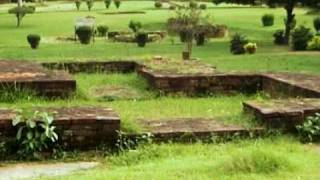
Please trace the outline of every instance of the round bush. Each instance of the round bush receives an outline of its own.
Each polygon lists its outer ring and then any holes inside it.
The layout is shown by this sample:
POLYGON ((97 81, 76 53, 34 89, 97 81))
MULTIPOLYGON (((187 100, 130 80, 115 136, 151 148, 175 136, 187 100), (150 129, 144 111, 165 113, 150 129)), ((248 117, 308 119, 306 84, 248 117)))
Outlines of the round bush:
POLYGON ((190 1, 189 6, 191 8, 198 8, 198 3, 194 1, 190 1))
POLYGON ((203 10, 206 10, 207 9, 207 5, 205 4, 200 4, 199 8, 203 10))
POLYGON ((134 32, 138 32, 139 30, 139 28, 140 30, 142 26, 141 22, 137 21, 133 21, 132 19, 129 23, 128 27, 134 32))
POLYGON ((109 26, 103 25, 99 25, 97 28, 98 34, 99 36, 104 37, 105 37, 107 33, 109 28, 107 27, 109 26))
POLYGON ((318 17, 314 19, 313 24, 314 22, 314 27, 317 32, 320 33, 320 17, 318 17))
POLYGON ((284 30, 277 30, 273 35, 274 39, 274 43, 278 45, 282 45, 285 44, 285 34, 284 30))
POLYGON ((175 10, 176 8, 176 6, 174 5, 170 5, 169 8, 171 10, 175 10))
POLYGON ((263 15, 261 20, 262 20, 263 27, 264 25, 265 27, 268 26, 273 26, 274 24, 274 15, 272 14, 265 14, 266 15, 263 15))
POLYGON ((300 26, 293 31, 291 37, 292 35, 292 49, 297 51, 306 50, 308 45, 308 42, 313 38, 313 34, 310 29, 303 26, 300 26))
POLYGON ((248 43, 244 46, 244 50, 245 49, 247 53, 252 54, 256 53, 257 49, 257 44, 255 43, 250 43, 252 42, 248 43))
POLYGON ((138 32, 136 35, 136 41, 138 45, 138 47, 145 47, 146 44, 148 40, 148 34, 144 32, 138 32))
POLYGON ((315 36, 312 40, 308 42, 308 46, 307 49, 309 50, 313 50, 320 51, 320 36, 315 36))
POLYGON ((41 38, 40 35, 36 34, 30 34, 27 36, 27 40, 30 45, 32 49, 37 49, 40 43, 41 38))
POLYGON ((121 0, 114 0, 114 3, 117 9, 119 9, 121 4, 121 0))
POLYGON ((158 1, 156 1, 154 5, 155 5, 156 8, 161 8, 162 6, 162 2, 158 1))
POLYGON ((91 27, 87 26, 80 26, 82 27, 78 27, 76 30, 76 35, 77 35, 79 39, 81 44, 90 44, 91 39, 93 35, 93 29, 91 27))
POLYGON ((240 54, 244 54, 246 51, 244 47, 248 42, 247 38, 245 36, 238 34, 234 34, 236 35, 232 36, 232 39, 230 43, 231 44, 230 46, 230 50, 232 54, 236 54, 236 55, 240 54))
POLYGON ((110 6, 112 1, 110 0, 104 0, 105 5, 106 9, 109 9, 110 6))

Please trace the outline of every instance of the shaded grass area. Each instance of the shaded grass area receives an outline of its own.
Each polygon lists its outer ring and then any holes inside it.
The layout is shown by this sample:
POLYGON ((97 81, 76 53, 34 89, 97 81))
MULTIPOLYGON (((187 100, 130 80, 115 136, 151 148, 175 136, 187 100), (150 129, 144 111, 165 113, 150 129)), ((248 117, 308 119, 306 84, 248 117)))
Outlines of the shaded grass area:
POLYGON ((287 137, 276 137, 264 139, 252 140, 235 141, 231 143, 219 144, 204 144, 198 143, 190 145, 184 144, 165 144, 155 145, 157 144, 142 146, 136 150, 120 153, 119 155, 107 156, 105 161, 99 168, 66 176, 53 178, 39 178, 42 179, 61 179, 65 180, 74 179, 93 179, 97 180, 102 179, 181 179, 228 179, 233 180, 252 179, 270 179, 275 180, 292 179, 315 180, 319 178, 318 169, 320 158, 313 150, 306 146, 302 146, 294 139, 287 137))

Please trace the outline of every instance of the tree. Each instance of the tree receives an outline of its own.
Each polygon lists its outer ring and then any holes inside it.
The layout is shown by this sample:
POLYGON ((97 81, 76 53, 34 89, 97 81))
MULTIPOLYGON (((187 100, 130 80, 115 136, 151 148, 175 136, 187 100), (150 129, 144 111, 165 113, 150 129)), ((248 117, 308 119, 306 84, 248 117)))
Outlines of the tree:
POLYGON ((31 14, 35 12, 35 7, 31 6, 27 6, 23 5, 23 1, 22 0, 18 0, 17 3, 17 7, 12 8, 7 11, 11 14, 15 14, 15 15, 17 19, 17 26, 18 28, 21 24, 22 18, 27 14, 31 14))

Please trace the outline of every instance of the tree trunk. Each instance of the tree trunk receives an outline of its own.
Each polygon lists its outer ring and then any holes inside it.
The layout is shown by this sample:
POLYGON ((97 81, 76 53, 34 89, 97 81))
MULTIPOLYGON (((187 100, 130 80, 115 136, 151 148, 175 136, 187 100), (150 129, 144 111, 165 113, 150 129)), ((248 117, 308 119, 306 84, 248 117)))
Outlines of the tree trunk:
POLYGON ((293 23, 295 18, 294 9, 296 2, 295 0, 288 0, 287 5, 286 4, 285 9, 287 13, 287 17, 285 23, 285 37, 284 42, 285 44, 289 44, 291 31, 292 29, 292 25, 293 23))

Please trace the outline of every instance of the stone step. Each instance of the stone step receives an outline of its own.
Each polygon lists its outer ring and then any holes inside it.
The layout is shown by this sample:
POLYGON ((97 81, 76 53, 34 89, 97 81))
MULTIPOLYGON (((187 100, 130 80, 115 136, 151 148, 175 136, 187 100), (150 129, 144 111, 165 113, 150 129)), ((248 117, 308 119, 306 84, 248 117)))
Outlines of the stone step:
POLYGON ((267 125, 268 127, 275 128, 282 128, 288 130, 294 130, 296 125, 301 124, 308 116, 312 116, 320 112, 320 99, 313 98, 305 99, 287 99, 277 100, 255 101, 248 101, 243 103, 244 112, 254 115, 256 119, 267 125))
POLYGON ((174 119, 148 120, 140 120, 141 125, 144 133, 151 133, 156 140, 161 141, 167 141, 173 139, 177 139, 185 137, 200 138, 198 139, 207 138, 212 136, 223 137, 231 137, 235 135, 240 136, 249 136, 254 134, 256 135, 264 132, 264 128, 257 127, 253 128, 247 128, 235 125, 228 125, 221 122, 215 119, 193 118, 172 118, 174 119))
MULTIPOLYGON (((114 145, 117 139, 118 133, 120 130, 120 119, 118 115, 110 108, 95 107, 70 107, 66 108, 34 108, 41 112, 48 112, 54 116, 54 120, 53 125, 56 126, 56 129, 59 136, 59 143, 65 147, 69 149, 88 149, 96 147, 102 143, 112 145, 114 145)), ((12 126, 12 120, 16 114, 14 110, 8 109, 0 109, 0 139, 4 139, 14 137, 17 131, 17 128, 12 126)))
POLYGON ((45 69, 39 64, 25 61, 5 61, 1 60, 0 63, 0 90, 20 91, 22 89, 26 89, 34 91, 38 95, 45 96, 50 98, 55 97, 67 97, 75 92, 76 88, 76 82, 70 75, 65 72, 61 71, 52 71, 45 69))

